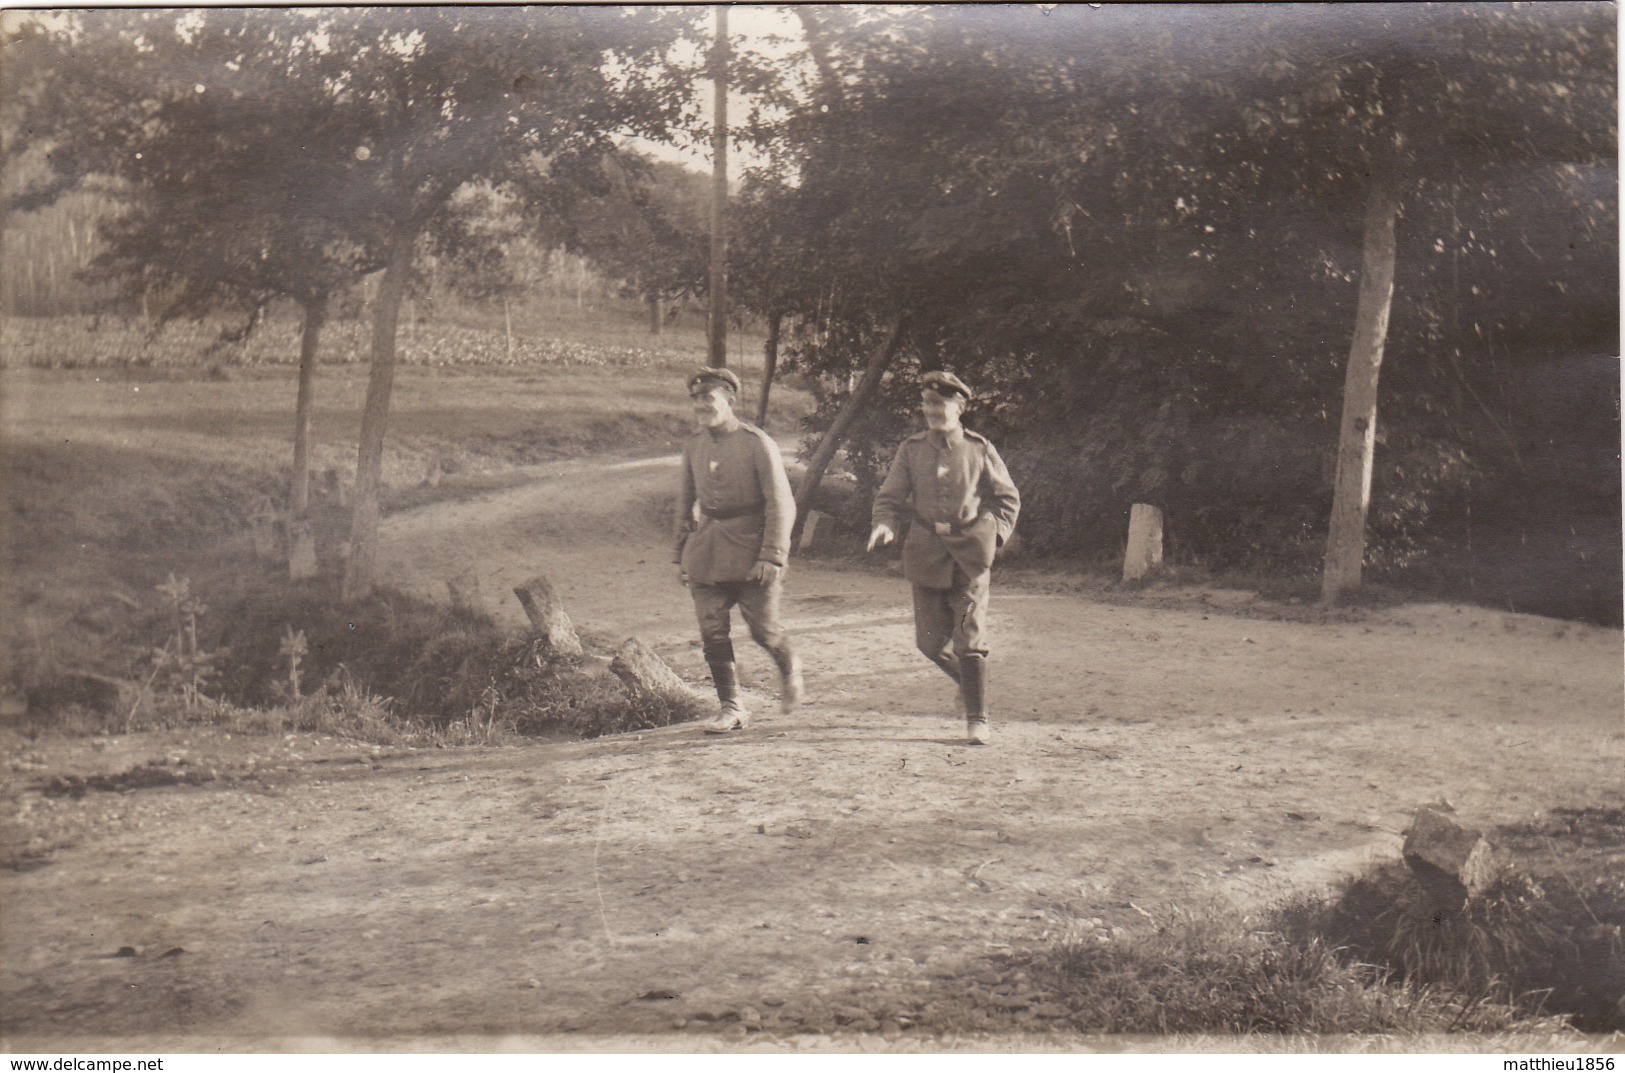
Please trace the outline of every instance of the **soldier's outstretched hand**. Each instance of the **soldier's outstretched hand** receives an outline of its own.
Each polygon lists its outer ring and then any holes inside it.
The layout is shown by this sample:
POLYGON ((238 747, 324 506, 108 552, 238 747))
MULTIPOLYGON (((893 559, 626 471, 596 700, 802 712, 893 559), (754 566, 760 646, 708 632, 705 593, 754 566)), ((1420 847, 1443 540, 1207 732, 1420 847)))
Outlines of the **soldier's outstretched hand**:
POLYGON ((754 566, 748 576, 750 581, 757 583, 769 583, 781 577, 785 570, 783 566, 765 561, 758 561, 754 566))
POLYGON ((872 551, 878 546, 883 546, 889 544, 894 540, 895 534, 888 526, 883 524, 875 526, 870 536, 866 550, 872 551))

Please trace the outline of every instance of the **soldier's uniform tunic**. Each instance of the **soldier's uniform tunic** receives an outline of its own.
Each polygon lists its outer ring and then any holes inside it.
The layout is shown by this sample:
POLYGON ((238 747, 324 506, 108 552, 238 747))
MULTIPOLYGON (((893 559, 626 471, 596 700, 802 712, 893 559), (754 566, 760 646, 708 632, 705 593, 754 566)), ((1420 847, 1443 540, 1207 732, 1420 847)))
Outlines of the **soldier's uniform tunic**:
POLYGON ((984 436, 962 428, 945 431, 925 431, 909 437, 899 447, 874 503, 873 523, 900 533, 904 519, 911 523, 903 547, 903 573, 913 588, 917 644, 922 652, 957 681, 963 656, 986 656, 985 621, 991 568, 997 549, 1014 530, 1020 507, 1019 493, 996 449, 984 436))
POLYGON ((681 489, 676 514, 674 562, 681 565, 689 581, 707 663, 732 663, 729 612, 737 604, 755 641, 769 651, 782 673, 789 665, 788 640, 779 622, 780 581, 754 582, 747 579, 758 560, 784 567, 788 560, 790 533, 795 515, 795 502, 777 445, 764 431, 734 418, 720 428, 702 430, 688 439, 683 448, 681 489))

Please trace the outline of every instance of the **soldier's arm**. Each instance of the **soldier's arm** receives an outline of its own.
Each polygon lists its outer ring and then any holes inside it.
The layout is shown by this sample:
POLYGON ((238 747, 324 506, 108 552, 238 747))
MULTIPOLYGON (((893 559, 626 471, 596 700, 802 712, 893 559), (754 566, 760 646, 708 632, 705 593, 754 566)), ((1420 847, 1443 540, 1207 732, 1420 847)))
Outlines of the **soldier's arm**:
POLYGON ((680 490, 675 510, 674 525, 674 548, 672 562, 680 563, 686 541, 693 527, 693 510, 697 495, 691 462, 690 447, 685 443, 681 459, 680 490))
POLYGON ((778 445, 764 433, 760 433, 756 442, 756 470, 764 503, 764 530, 759 560, 783 567, 788 561, 790 536, 796 513, 796 504, 778 445))
POLYGON ((907 445, 906 440, 895 452, 886 477, 876 495, 872 515, 872 529, 884 526, 895 535, 901 528, 901 523, 912 496, 911 478, 905 456, 907 445))
POLYGON ((983 489, 982 493, 983 509, 995 519, 1000 545, 1007 540, 1015 528, 1020 508, 1020 496, 1002 459, 992 444, 988 443, 986 449, 986 462, 982 477, 983 489))

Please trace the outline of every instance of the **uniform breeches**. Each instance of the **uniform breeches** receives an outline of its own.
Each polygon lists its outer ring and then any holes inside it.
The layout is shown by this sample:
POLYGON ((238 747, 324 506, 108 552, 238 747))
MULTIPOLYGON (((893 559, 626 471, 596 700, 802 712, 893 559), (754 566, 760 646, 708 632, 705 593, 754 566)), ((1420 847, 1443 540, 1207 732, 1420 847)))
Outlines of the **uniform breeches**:
POLYGON ((782 583, 777 580, 766 583, 739 581, 689 585, 699 625, 704 655, 708 663, 729 663, 734 659, 731 637, 731 609, 737 605, 755 642, 769 652, 782 672, 788 665, 790 651, 789 638, 779 622, 779 608, 782 583))
POLYGON ((938 588, 913 585, 913 598, 917 645, 920 651, 952 677, 959 680, 959 659, 966 656, 986 656, 985 621, 991 577, 986 573, 970 579, 956 565, 951 588, 938 588))

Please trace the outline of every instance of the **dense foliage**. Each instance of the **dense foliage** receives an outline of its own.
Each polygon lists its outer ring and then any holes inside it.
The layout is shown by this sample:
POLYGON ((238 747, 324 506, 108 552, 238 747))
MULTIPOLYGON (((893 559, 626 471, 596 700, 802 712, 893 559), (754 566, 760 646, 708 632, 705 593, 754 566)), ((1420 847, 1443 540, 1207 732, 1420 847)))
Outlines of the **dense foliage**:
POLYGON ((1166 17, 1133 7, 820 13, 808 21, 825 89, 782 127, 775 168, 747 190, 749 233, 776 286, 752 301, 801 317, 785 348, 793 365, 818 374, 826 425, 891 322, 906 316, 910 335, 872 407, 850 429, 849 452, 865 483, 912 423, 914 369, 950 365, 984 394, 970 420, 998 437, 1028 497, 1022 529, 1033 547, 1071 555, 1115 556, 1132 502, 1162 505, 1174 556, 1219 565, 1261 565, 1310 572, 1325 536, 1342 385, 1360 269, 1363 190, 1375 170, 1395 175, 1403 203, 1367 562, 1383 567, 1415 563, 1434 541, 1459 540, 1470 509, 1538 495, 1544 505, 1617 504, 1616 366, 1585 359, 1613 354, 1618 331, 1613 14, 1603 6, 1388 5, 1356 8, 1187 9, 1166 17))
MULTIPOLYGON (((1160 504, 1175 560, 1309 575, 1325 543, 1356 306, 1371 229, 1364 205, 1380 189, 1399 207, 1395 287, 1378 347, 1385 346, 1365 561, 1383 569, 1462 561, 1516 536, 1574 534, 1559 554, 1594 571, 1579 532, 1605 530, 1604 564, 1619 558, 1616 29, 1610 5, 1062 6, 793 7, 803 50, 775 57, 741 50, 731 76, 755 103, 739 131, 763 154, 734 203, 730 289, 819 396, 810 432, 837 431, 813 458, 816 478, 838 438, 865 492, 914 420, 913 373, 947 365, 979 388, 971 422, 997 437, 1027 496, 1022 531, 1030 548, 1074 558, 1114 559, 1132 502, 1160 504)), ((643 299, 675 298, 704 290, 704 179, 614 147, 625 132, 697 143, 697 11, 551 9, 533 19, 479 8, 290 11, 110 12, 13 23, 6 87, 8 128, 27 123, 35 139, 9 139, 9 176, 45 174, 14 206, 48 201, 92 174, 130 210, 107 229, 106 272, 141 287, 160 282, 192 312, 284 294, 316 298, 383 264, 371 302, 376 403, 363 430, 360 470, 371 471, 381 442, 399 301, 427 270, 468 298, 505 301, 533 284, 553 244, 577 249, 643 299), (50 144, 49 169, 25 149, 50 144)), ((1617 606, 1617 562, 1596 596, 1617 606)), ((356 563, 368 530, 359 507, 356 563)))

